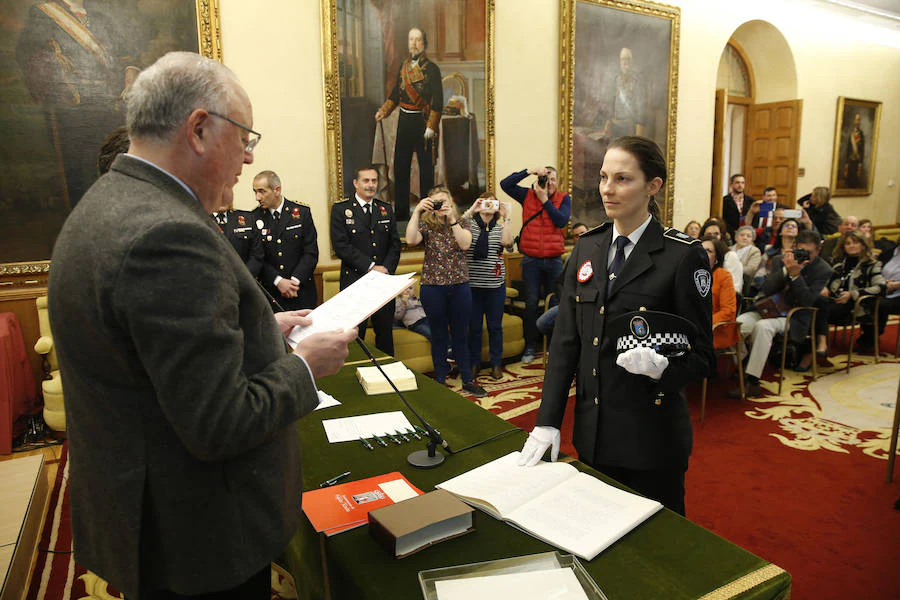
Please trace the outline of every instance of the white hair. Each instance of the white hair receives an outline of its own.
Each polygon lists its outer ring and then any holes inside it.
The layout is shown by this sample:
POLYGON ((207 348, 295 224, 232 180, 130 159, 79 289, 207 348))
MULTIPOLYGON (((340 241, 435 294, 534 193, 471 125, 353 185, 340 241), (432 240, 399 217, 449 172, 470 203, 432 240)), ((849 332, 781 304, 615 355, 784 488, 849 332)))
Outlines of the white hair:
POLYGON ((219 62, 192 52, 171 52, 166 54, 149 67, 141 72, 133 84, 126 97, 127 113, 126 121, 130 137, 134 139, 149 138, 166 141, 194 110, 200 108, 227 115, 229 106, 228 98, 239 86, 236 77, 229 69, 219 62))

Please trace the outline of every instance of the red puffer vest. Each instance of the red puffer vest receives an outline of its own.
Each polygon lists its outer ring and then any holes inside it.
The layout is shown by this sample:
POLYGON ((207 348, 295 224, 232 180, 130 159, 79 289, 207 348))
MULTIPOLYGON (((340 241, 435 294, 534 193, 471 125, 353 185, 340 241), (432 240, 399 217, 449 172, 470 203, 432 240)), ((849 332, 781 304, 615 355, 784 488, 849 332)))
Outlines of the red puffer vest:
MULTIPOLYGON (((522 252, 529 256, 539 258, 549 258, 561 256, 564 251, 564 230, 555 226, 547 212, 543 211, 540 215, 526 225, 522 232, 519 247, 522 252)), ((541 203, 533 189, 529 189, 523 204, 523 223, 541 209, 541 203)), ((550 197, 550 201, 558 210, 566 194, 558 190, 550 197)))

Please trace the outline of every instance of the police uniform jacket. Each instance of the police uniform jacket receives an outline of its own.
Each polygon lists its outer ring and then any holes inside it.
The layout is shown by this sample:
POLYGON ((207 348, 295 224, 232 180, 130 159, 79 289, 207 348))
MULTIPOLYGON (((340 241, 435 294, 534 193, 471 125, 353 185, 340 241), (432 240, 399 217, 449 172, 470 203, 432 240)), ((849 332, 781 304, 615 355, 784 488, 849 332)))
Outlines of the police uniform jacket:
POLYGON ((225 226, 219 226, 252 275, 257 278, 263 266, 264 256, 264 250, 261 243, 259 229, 255 227, 253 214, 249 211, 231 210, 227 212, 225 226))
POLYGON ((573 442, 581 458, 590 464, 640 469, 686 466, 693 441, 688 407, 682 390, 686 383, 708 377, 714 362, 711 326, 711 279, 708 260, 700 243, 673 229, 666 230, 653 218, 633 249, 607 297, 607 264, 613 232, 611 222, 585 233, 575 246, 565 272, 560 306, 551 345, 536 425, 560 427, 573 377, 577 378, 573 442), (696 324, 699 333, 686 355, 671 359, 659 382, 630 373, 616 364, 615 342, 604 335, 608 321, 624 313, 642 309, 674 313, 696 324), (593 274, 586 279, 589 264, 593 274))
POLYGON ((354 197, 332 205, 330 228, 332 245, 335 253, 341 260, 340 288, 344 289, 367 273, 372 263, 383 266, 392 274, 396 270, 400 257, 401 245, 393 210, 391 205, 376 199, 372 201, 372 215, 368 222, 365 212, 360 206, 358 201, 354 197))
POLYGON ((254 225, 259 230, 265 258, 260 276, 261 282, 273 297, 280 301, 281 294, 273 283, 277 275, 287 279, 294 277, 301 283, 298 298, 307 307, 315 306, 317 296, 313 275, 318 259, 317 233, 309 208, 284 198, 279 221, 275 222, 270 210, 257 207, 252 213, 254 225))

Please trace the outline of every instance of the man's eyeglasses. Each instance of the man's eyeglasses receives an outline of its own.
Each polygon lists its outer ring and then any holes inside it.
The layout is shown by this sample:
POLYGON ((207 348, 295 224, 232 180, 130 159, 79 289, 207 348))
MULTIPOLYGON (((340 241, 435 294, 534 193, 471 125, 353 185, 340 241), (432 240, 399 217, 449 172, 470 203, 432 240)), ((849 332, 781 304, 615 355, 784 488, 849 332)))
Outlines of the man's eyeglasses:
POLYGON ((223 119, 250 134, 249 140, 246 142, 245 149, 246 152, 252 152, 258 144, 261 139, 261 134, 242 124, 237 122, 222 114, 212 111, 206 111, 210 114, 223 119))

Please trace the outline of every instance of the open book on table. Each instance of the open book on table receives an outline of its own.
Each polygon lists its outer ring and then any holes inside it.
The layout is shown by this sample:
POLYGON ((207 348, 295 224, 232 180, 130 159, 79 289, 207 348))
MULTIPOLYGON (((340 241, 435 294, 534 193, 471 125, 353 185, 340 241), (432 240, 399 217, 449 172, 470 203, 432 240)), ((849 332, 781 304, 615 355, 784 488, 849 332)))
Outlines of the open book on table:
POLYGON ((663 507, 660 503, 616 488, 590 475, 580 472, 570 464, 542 462, 533 467, 518 467, 519 452, 511 453, 437 485, 496 518, 510 522, 535 537, 589 561, 663 507))

